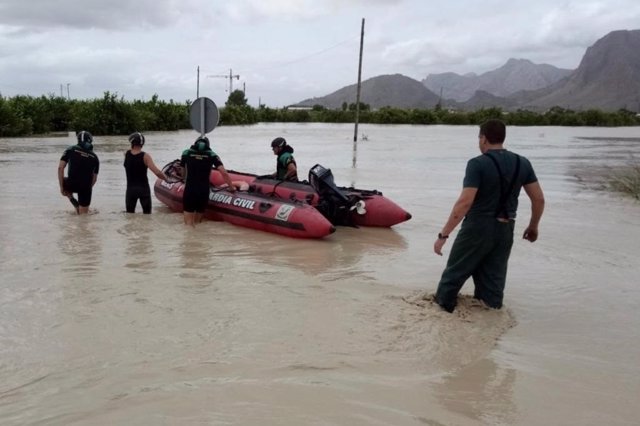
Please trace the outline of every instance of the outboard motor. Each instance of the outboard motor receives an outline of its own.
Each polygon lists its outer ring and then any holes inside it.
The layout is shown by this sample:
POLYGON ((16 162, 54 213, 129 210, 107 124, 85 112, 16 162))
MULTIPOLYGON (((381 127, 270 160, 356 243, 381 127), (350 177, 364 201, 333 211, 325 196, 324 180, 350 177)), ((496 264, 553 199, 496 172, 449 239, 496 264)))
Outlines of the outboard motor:
POLYGON ((318 163, 309 170, 309 182, 319 195, 319 201, 316 207, 333 225, 340 225, 355 226, 350 213, 354 206, 357 204, 358 200, 353 200, 342 192, 335 184, 331 170, 325 168, 318 163))

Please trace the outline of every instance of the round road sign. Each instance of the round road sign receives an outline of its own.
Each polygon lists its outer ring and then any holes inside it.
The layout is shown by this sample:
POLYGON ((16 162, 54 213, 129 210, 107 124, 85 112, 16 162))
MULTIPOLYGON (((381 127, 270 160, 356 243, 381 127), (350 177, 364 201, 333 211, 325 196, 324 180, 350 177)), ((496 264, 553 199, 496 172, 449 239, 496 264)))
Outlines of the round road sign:
POLYGON ((193 129, 203 134, 205 134, 213 130, 219 122, 219 111, 214 101, 206 97, 200 97, 193 102, 190 107, 190 123, 193 129))

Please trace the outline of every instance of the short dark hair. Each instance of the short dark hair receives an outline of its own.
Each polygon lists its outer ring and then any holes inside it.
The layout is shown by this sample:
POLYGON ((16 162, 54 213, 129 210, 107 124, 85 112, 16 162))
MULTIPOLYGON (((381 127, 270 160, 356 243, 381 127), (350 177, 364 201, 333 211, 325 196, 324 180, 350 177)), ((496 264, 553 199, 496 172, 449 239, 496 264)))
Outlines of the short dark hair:
POLYGON ((490 144, 501 144, 504 142, 506 135, 506 126, 504 122, 500 120, 496 119, 491 119, 486 121, 480 125, 480 135, 484 135, 490 144))
POLYGON ((275 147, 283 148, 285 145, 286 147, 286 141, 285 139, 281 137, 277 137, 271 143, 271 147, 273 148, 277 148, 275 147))

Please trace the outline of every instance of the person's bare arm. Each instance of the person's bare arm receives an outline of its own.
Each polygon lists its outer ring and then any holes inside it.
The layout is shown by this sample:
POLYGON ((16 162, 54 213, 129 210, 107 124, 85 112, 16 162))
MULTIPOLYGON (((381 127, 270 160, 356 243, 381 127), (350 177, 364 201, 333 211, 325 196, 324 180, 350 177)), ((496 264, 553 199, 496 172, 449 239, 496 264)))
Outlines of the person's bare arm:
POLYGON ((63 196, 67 196, 69 195, 64 189, 64 170, 66 166, 67 163, 65 161, 61 160, 59 163, 58 170, 58 179, 59 183, 60 191, 63 196))
POLYGON ((544 195, 541 187, 537 181, 523 187, 531 202, 531 216, 529 224, 523 234, 523 238, 531 242, 535 242, 538 237, 538 226, 544 210, 545 202, 544 195))
MULTIPOLYGON (((463 188, 463 189, 458 199, 455 203, 446 224, 441 231, 441 235, 448 237, 451 232, 453 231, 466 215, 474 201, 478 188, 463 188)), ((434 244, 434 252, 439 255, 442 255, 442 248, 448 239, 444 238, 437 238, 434 244)))
POLYGON ((228 186, 227 190, 231 192, 235 192, 235 187, 232 182, 230 177, 225 168, 222 165, 217 168, 220 172, 222 174, 223 178, 228 186))
POLYGON ((144 155, 144 164, 159 178, 165 181, 167 180, 167 176, 156 166, 151 157, 150 154, 146 153, 144 155))
POLYGON ((298 175, 297 174, 297 168, 295 163, 291 162, 292 163, 289 163, 287 167, 287 171, 284 177, 284 180, 288 180, 290 177, 298 175))

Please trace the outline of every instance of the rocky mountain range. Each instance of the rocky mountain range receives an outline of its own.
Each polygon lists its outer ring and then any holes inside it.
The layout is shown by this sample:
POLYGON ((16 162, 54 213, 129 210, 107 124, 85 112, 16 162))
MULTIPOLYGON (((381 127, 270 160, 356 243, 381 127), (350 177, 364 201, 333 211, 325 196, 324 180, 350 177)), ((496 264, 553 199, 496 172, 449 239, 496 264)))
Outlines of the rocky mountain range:
POLYGON ((511 58, 501 68, 478 75, 472 73, 461 75, 454 73, 430 74, 422 82, 426 87, 435 93, 442 93, 443 98, 463 102, 472 98, 477 91, 483 91, 496 96, 505 97, 522 90, 534 90, 547 87, 572 73, 572 70, 559 68, 546 64, 537 64, 525 59, 515 59, 511 58))
POLYGON ((614 31, 596 42, 593 46, 588 48, 578 68, 568 76, 553 85, 538 91, 519 93, 512 95, 511 100, 520 98, 519 102, 532 108, 545 109, 556 105, 577 110, 596 108, 604 110, 616 110, 623 108, 634 111, 640 112, 640 30, 632 31, 614 31))
MULTIPOLYGON (((495 70, 479 75, 474 74, 460 75, 452 73, 432 74, 421 82, 399 74, 378 76, 361 82, 361 101, 375 109, 386 106, 405 108, 432 108, 439 102, 446 107, 467 110, 473 110, 485 107, 500 107, 506 110, 514 110, 520 108, 540 111, 556 106, 578 110, 596 108, 608 111, 614 111, 623 108, 634 111, 640 111, 640 30, 622 30, 609 33, 587 49, 578 68, 574 70, 560 69, 547 64, 535 64, 525 59, 509 59, 506 64, 495 70)), ((353 84, 323 97, 303 100, 295 106, 323 105, 328 108, 340 108, 344 102, 355 103, 357 85, 353 84)))

